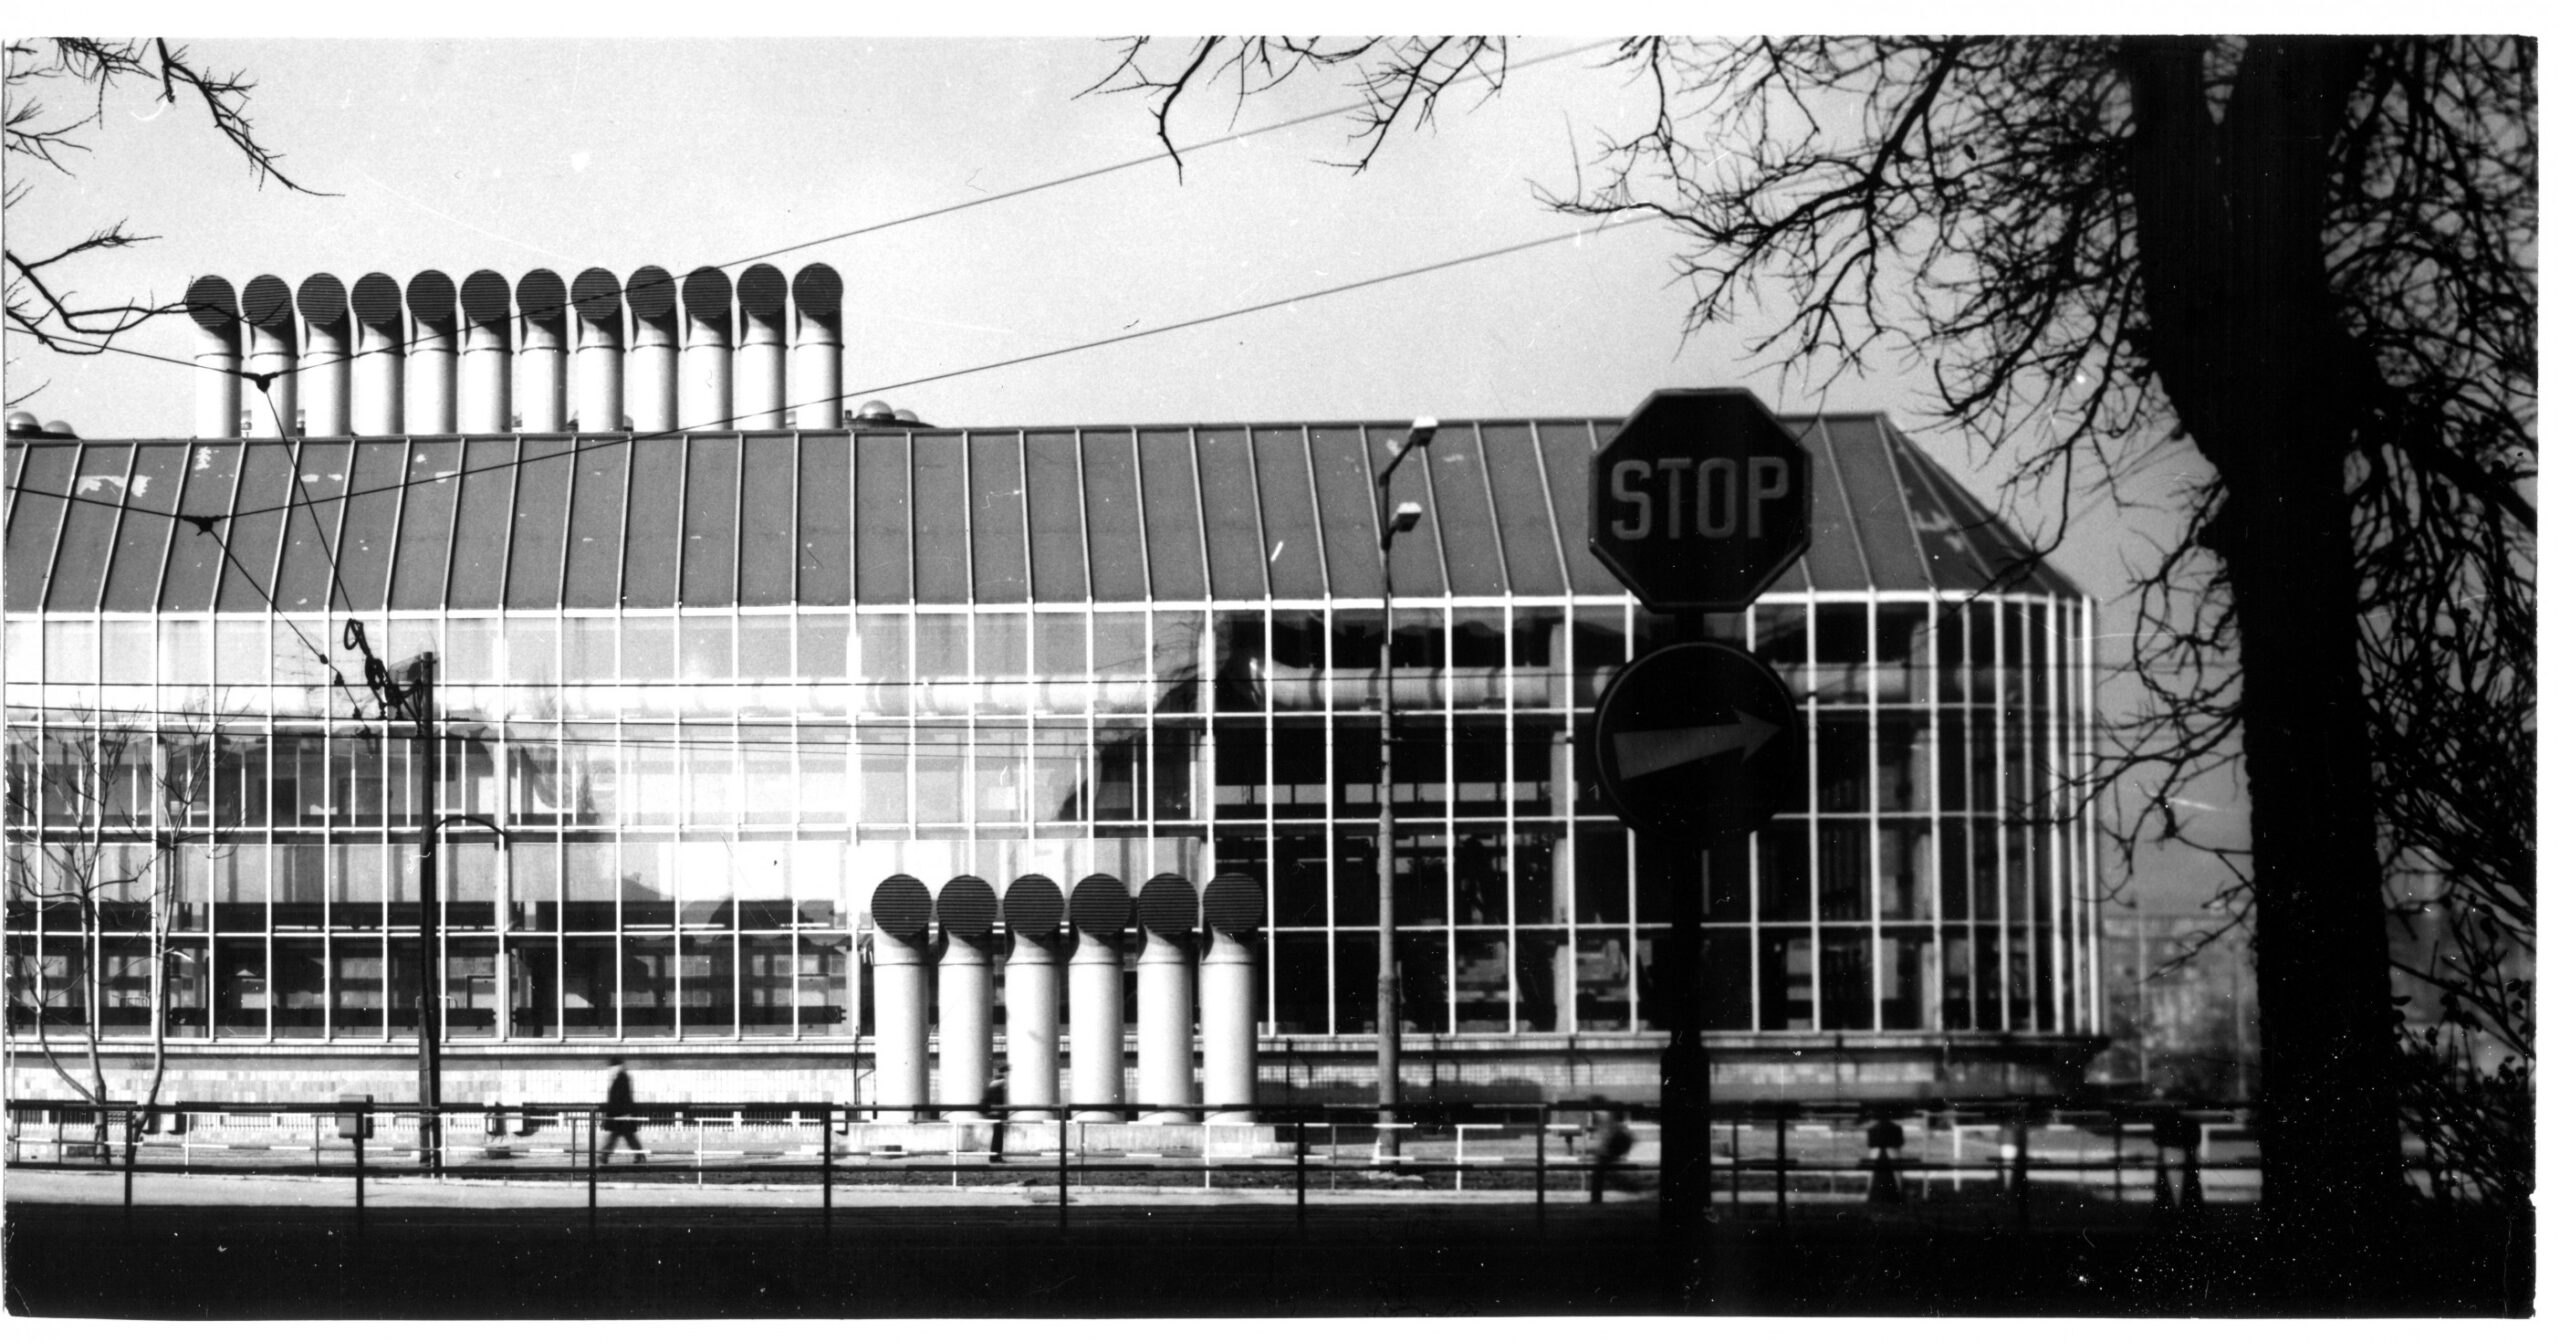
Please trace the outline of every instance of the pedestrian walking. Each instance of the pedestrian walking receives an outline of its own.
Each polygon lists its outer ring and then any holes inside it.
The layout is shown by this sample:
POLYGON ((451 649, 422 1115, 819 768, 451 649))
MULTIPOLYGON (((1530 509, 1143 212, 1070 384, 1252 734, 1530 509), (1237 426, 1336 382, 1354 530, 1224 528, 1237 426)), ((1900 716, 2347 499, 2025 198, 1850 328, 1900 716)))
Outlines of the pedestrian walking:
POLYGON ((1632 1135, 1615 1110, 1598 1095, 1590 1096, 1586 1132, 1588 1149, 1593 1166, 1590 1188, 1590 1201, 1595 1204, 1602 1203, 1604 1188, 1616 1177, 1615 1172, 1633 1146, 1632 1135))
POLYGON ((987 1085, 983 1102, 993 1122, 990 1163, 1003 1163, 1008 1114, 1003 1111, 1008 1098, 1008 1081, 1006 1069, 999 1065, 993 1071, 987 1085))
POLYGON ((617 1057, 606 1060, 611 1073, 603 1103, 603 1125, 608 1135, 599 1156, 599 1163, 608 1163, 616 1144, 627 1142, 632 1150, 634 1163, 645 1163, 647 1154, 638 1137, 638 1123, 631 1079, 622 1059, 617 1057))

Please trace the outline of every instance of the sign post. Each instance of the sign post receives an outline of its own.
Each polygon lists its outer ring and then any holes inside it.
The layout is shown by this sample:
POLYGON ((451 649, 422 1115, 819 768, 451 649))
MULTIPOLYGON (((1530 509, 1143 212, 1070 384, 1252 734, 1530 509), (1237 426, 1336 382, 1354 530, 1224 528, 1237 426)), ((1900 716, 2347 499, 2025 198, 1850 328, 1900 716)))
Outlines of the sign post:
MULTIPOLYGON (((1704 1303, 1701 1229, 1710 1189, 1710 1069, 1699 1022, 1706 848, 1754 831, 1790 798, 1801 797, 1802 727, 1790 689, 1764 662, 1741 647, 1710 640, 1704 614, 1684 618, 1686 641, 1653 652, 1615 674, 1594 719, 1595 753, 1603 793, 1633 831, 1692 851, 1694 883, 1678 891, 1655 978, 1670 1029, 1661 1067, 1662 1141, 1661 1218, 1667 1262, 1683 1304, 1704 1303)), ((1746 389, 1657 391, 1592 458, 1588 547, 1650 611, 1741 612, 1803 553, 1809 541, 1809 456, 1784 426, 1746 389)))

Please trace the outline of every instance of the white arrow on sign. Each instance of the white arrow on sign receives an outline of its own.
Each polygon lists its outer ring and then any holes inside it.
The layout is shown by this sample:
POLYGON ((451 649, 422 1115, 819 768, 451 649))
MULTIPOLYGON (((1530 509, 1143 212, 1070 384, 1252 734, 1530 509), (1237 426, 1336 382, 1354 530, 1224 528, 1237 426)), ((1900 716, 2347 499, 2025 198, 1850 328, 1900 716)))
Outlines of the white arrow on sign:
POLYGON ((1747 759, 1780 732, 1778 726, 1737 708, 1735 723, 1655 730, 1619 732, 1610 739, 1621 778, 1632 778, 1739 749, 1747 759))

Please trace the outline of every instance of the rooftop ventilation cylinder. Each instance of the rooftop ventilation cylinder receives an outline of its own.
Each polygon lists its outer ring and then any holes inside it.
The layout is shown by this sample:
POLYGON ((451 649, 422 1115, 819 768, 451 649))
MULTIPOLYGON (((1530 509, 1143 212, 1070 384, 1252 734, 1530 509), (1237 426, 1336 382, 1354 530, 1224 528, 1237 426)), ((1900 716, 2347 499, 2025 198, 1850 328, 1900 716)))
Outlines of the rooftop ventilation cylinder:
POLYGON ((512 415, 513 317, 510 288, 504 276, 485 268, 471 273, 461 287, 462 345, 460 360, 460 429, 464 433, 499 434, 510 431, 512 415))
POLYGON ((238 304, 232 285, 220 276, 206 275, 191 281, 185 297, 186 310, 198 329, 193 360, 197 367, 194 436, 201 438, 229 438, 237 435, 241 405, 241 336, 238 304))
POLYGON ((411 383, 404 431, 411 434, 452 434, 456 423, 456 293, 449 276, 431 268, 414 275, 407 288, 407 304, 413 330, 409 362, 411 383))
POLYGON ((516 285, 516 300, 521 323, 518 359, 517 410, 521 430, 530 433, 559 433, 566 428, 568 386, 567 333, 569 294, 558 273, 539 267, 526 273, 516 285))
POLYGON ((399 284, 387 274, 373 271, 358 278, 349 298, 354 322, 355 351, 351 371, 352 432, 362 436, 388 436, 402 433, 404 425, 406 352, 403 302, 399 284))
POLYGON ((246 369, 251 378, 246 396, 250 437, 272 439, 293 435, 298 425, 297 377, 298 333, 292 291, 280 277, 265 273, 248 281, 241 294, 241 315, 247 330, 248 347, 246 369))
POLYGON ((736 293, 740 330, 736 359, 736 428, 778 430, 785 427, 785 375, 788 353, 786 330, 787 284, 779 269, 767 263, 749 266, 738 279, 736 293))
POLYGON ((305 418, 304 433, 316 437, 344 437, 350 430, 350 384, 352 353, 346 289, 339 278, 322 271, 306 277, 296 291, 296 305, 304 324, 304 358, 298 374, 305 418))
POLYGON ((667 270, 650 264, 632 273, 623 293, 632 318, 629 353, 626 363, 627 413, 636 433, 666 433, 677 428, 677 366, 678 344, 675 282, 667 270))
POLYGON ((732 427, 732 344, 731 283, 725 274, 715 268, 701 266, 688 274, 683 283, 684 327, 681 392, 679 410, 681 427, 691 431, 719 431, 732 427))
POLYGON ((581 432, 592 434, 615 433, 624 421, 624 366, 622 286, 612 272, 593 266, 577 275, 570 294, 577 321, 576 351, 577 423, 581 432))
POLYGON ((835 430, 843 426, 842 317, 843 282, 835 270, 822 262, 804 266, 792 279, 791 295, 796 314, 791 375, 791 400, 796 404, 795 424, 803 430, 835 430))

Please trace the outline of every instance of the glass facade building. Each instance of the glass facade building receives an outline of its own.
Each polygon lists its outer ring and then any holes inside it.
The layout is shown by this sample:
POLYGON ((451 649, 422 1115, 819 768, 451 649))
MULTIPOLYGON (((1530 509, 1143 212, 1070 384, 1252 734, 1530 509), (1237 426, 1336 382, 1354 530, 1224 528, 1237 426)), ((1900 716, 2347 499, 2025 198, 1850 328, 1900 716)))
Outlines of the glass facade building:
POLYGON ((178 1096, 190 1075, 399 1073, 416 1028, 420 827, 430 792, 444 816, 440 1003, 449 1098, 505 1098, 522 1075, 635 1053, 709 1098, 771 1088, 859 1097, 869 897, 889 877, 983 880, 1250 876, 1268 901, 1259 949, 1262 1090, 1273 1100, 1365 1097, 1377 1026, 1377 863, 1393 864, 1409 1098, 1642 1093, 1651 1083, 1669 985, 1651 971, 1677 899, 1704 901, 1703 1015, 1723 1094, 1970 1094, 2065 1085, 2099 1045, 2093 830, 2072 792, 2091 743, 2090 604, 1881 416, 1790 417, 1814 459, 1812 548, 1751 611, 1718 627, 1771 660, 1802 696, 1804 788, 1758 836, 1706 852, 1633 838, 1599 800, 1590 757, 1592 708, 1611 671, 1676 634, 1633 602, 1584 547, 1588 459, 1614 426, 1589 420, 1451 423, 1394 478, 1425 520, 1394 547, 1394 627, 1387 627, 1372 483, 1401 427, 1334 425, 731 433, 9 443, 5 591, 8 1029, 18 1086, 42 1090, 32 1040, 99 1016, 114 1054, 166 1032, 178 1096), (438 748, 383 712, 349 628, 395 669, 433 653, 438 748), (166 1011, 156 1025, 131 891, 172 891, 166 1011), (1395 848, 1377 851, 1382 694, 1394 697, 1395 848), (59 896, 84 883, 106 896, 92 928, 59 896))

